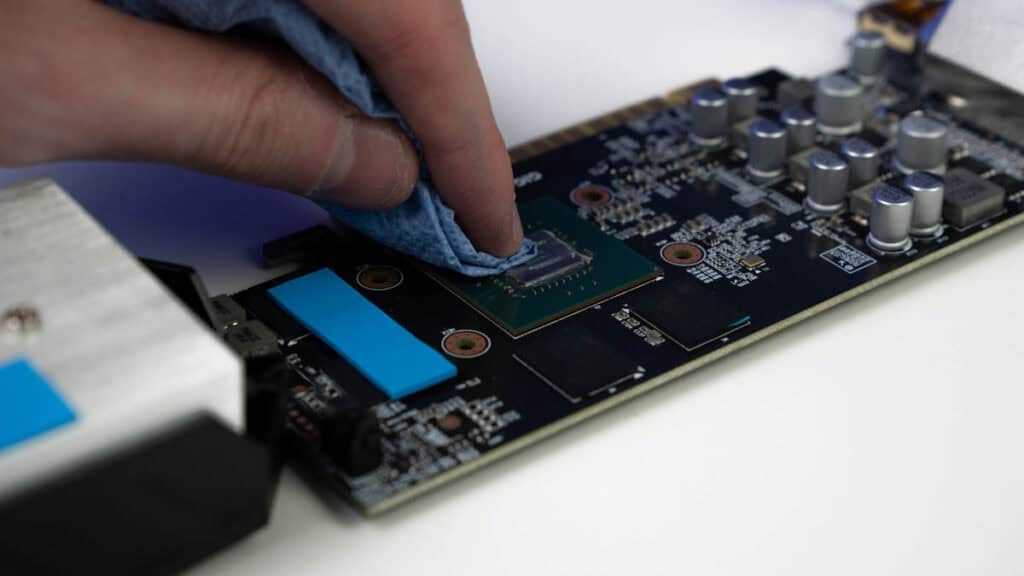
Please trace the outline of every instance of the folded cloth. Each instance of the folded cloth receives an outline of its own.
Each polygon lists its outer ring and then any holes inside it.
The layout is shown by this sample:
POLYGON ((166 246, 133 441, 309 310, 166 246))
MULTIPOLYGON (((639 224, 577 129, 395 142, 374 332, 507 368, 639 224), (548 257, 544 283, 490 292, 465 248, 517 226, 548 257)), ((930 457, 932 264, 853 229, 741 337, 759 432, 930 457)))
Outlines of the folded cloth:
MULTIPOLYGON (((384 95, 348 42, 297 1, 291 0, 105 0, 106 4, 144 19, 216 33, 253 34, 278 38, 334 84, 347 99, 369 116, 401 120, 401 116, 384 95)), ((500 273, 533 257, 536 252, 535 244, 527 238, 517 254, 507 258, 500 258, 476 250, 456 221, 452 210, 444 204, 430 183, 424 164, 424 169, 411 197, 398 207, 384 212, 361 211, 324 204, 326 210, 344 223, 388 246, 433 264, 449 268, 469 276, 486 276, 500 273)), ((401 122, 413 141, 418 142, 405 124, 401 122)))

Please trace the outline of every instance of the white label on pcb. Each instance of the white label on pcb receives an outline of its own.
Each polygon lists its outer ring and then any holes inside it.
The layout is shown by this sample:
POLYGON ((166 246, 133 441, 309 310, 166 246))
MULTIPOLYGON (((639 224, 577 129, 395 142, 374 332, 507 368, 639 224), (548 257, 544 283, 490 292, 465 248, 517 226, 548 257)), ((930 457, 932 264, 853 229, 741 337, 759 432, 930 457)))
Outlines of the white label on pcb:
POLYGON ((877 260, 855 248, 847 244, 841 244, 821 254, 820 257, 848 274, 852 274, 876 264, 877 260))
POLYGON ((544 178, 541 172, 536 171, 532 171, 514 178, 514 186, 518 189, 539 182, 544 178))

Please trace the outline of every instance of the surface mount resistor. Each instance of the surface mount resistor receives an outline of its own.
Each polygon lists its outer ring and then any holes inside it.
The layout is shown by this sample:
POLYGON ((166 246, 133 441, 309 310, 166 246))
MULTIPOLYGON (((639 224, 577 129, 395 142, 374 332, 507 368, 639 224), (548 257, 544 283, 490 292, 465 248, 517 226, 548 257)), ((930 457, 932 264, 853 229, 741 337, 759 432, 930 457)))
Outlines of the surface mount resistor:
POLYGON ((642 223, 638 227, 638 232, 643 236, 647 236, 663 230, 674 225, 675 221, 669 214, 660 214, 652 219, 642 223))

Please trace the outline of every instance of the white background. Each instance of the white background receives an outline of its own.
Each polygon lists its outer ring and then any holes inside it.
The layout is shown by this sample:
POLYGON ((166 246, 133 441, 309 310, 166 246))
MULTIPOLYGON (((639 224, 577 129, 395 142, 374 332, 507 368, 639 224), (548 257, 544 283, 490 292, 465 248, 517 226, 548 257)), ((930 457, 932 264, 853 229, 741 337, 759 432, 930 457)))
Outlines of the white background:
MULTIPOLYGON (((195 569, 200 574, 908 574, 1024 574, 1024 465, 1022 461, 1024 390, 1020 384, 1023 230, 1015 230, 853 301, 386 515, 369 520, 317 496, 290 472, 285 474, 269 528, 195 569)), ((631 1, 467 0, 479 56, 502 130, 511 145, 707 76, 743 75, 773 64, 799 74, 816 74, 841 65, 856 2, 796 0, 631 1)), ((254 266, 259 243, 322 219, 320 211, 292 197, 161 169, 73 165, 60 166, 57 178, 131 249, 146 255, 196 264, 214 293, 242 288, 267 275, 254 266)), ((48 171, 39 169, 0 173, 0 182, 48 171)))

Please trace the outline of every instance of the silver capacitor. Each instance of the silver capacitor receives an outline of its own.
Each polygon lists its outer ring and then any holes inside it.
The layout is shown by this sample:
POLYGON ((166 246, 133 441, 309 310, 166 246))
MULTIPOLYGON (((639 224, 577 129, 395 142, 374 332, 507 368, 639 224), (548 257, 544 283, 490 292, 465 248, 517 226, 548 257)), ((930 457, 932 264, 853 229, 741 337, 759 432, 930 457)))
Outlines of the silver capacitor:
POLYGON ((749 174, 758 180, 769 180, 782 174, 787 155, 786 150, 786 130, 776 122, 769 120, 759 120, 752 125, 749 131, 748 144, 748 161, 746 169, 749 174))
POLYGON ((722 92, 726 94, 728 101, 728 124, 734 124, 753 117, 757 114, 759 99, 759 92, 756 85, 745 79, 729 79, 722 84, 722 92))
POLYGON ((689 109, 691 120, 690 140, 701 146, 708 147, 720 146, 725 143, 729 129, 727 99, 726 95, 717 89, 709 88, 703 88, 695 91, 691 98, 689 109))
POLYGON ((887 60, 887 50, 884 37, 881 33, 874 31, 863 31, 856 34, 851 41, 851 59, 849 69, 850 73, 865 84, 874 84, 878 82, 884 77, 887 60))
POLYGON ((789 155, 805 150, 815 145, 817 130, 815 116, 802 107, 796 106, 785 109, 780 115, 780 119, 787 132, 787 151, 789 155))
POLYGON ((815 113, 818 119, 818 128, 822 133, 830 135, 846 135, 858 132, 862 129, 865 112, 864 89, 860 83, 848 77, 841 75, 831 75, 819 79, 816 84, 815 105, 815 113))
POLYGON ((831 215, 837 213, 843 209, 848 189, 848 180, 850 172, 847 162, 837 155, 827 150, 818 150, 811 155, 807 180, 807 195, 804 202, 806 208, 816 213, 824 215, 831 215))
POLYGON ((881 153, 877 147, 863 139, 854 137, 844 142, 841 151, 843 156, 850 166, 850 180, 849 184, 851 189, 856 189, 874 180, 878 177, 881 160, 881 153))
POLYGON ((948 148, 947 142, 948 132, 947 126, 938 120, 925 116, 918 115, 905 117, 899 124, 898 140, 894 165, 896 169, 906 174, 918 171, 931 172, 937 174, 945 173, 948 148))
POLYGON ((942 229, 941 224, 945 188, 943 180, 935 175, 923 172, 916 172, 907 176, 904 180, 904 187, 913 197, 913 213, 910 233, 915 237, 930 238, 939 235, 942 229))
POLYGON ((913 214, 913 196, 897 188, 883 184, 878 187, 873 195, 870 222, 870 231, 867 238, 867 243, 872 247, 881 252, 904 252, 911 246, 910 233, 913 214))

